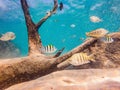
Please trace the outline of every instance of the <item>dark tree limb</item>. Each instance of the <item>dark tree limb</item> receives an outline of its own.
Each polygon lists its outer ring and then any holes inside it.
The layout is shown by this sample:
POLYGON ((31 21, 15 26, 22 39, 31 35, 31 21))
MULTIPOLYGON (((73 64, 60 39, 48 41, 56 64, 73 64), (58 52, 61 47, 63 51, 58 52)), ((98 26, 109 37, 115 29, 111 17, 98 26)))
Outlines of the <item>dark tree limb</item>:
POLYGON ((21 0, 21 3, 22 7, 25 17, 26 22, 28 25, 29 21, 31 23, 33 23, 33 22, 30 15, 29 10, 28 4, 27 4, 26 0, 21 0))
POLYGON ((66 47, 63 48, 56 53, 53 57, 53 58, 58 57, 59 57, 65 48, 66 47))
POLYGON ((58 7, 58 1, 56 0, 54 0, 54 5, 53 9, 46 14, 46 16, 41 19, 36 25, 37 28, 41 27, 41 26, 52 14, 56 13, 56 11, 58 7))

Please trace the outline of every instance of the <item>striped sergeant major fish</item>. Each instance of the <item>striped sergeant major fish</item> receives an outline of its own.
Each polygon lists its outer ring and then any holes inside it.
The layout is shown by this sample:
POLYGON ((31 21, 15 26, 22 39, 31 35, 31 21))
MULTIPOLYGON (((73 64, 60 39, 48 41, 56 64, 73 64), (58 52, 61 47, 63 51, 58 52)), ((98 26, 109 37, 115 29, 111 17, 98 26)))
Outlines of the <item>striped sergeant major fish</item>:
POLYGON ((100 38, 105 36, 108 32, 108 31, 103 28, 99 28, 99 29, 94 30, 90 32, 88 32, 87 31, 86 36, 96 38, 100 38))
POLYGON ((57 48, 51 44, 48 45, 44 47, 43 45, 42 49, 41 47, 42 53, 50 54, 56 52, 57 48))
POLYGON ((90 63, 90 61, 91 61, 95 62, 94 55, 95 54, 87 55, 87 53, 77 53, 73 55, 65 61, 58 65, 57 67, 60 68, 70 64, 74 66, 77 66, 85 64, 90 63))
POLYGON ((114 39, 109 35, 104 35, 106 36, 100 39, 100 40, 104 42, 105 43, 110 43, 114 42, 114 39))
POLYGON ((71 65, 76 66, 82 65, 88 63, 90 63, 90 61, 95 61, 93 55, 92 54, 88 56, 87 53, 77 53, 73 55, 68 61, 71 65))

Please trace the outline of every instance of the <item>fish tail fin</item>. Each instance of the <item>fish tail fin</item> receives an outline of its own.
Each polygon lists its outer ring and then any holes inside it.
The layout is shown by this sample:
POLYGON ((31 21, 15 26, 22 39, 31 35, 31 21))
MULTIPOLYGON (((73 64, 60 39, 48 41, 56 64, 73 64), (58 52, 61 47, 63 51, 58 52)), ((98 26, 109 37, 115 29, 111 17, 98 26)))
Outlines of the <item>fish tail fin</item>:
POLYGON ((96 54, 93 54, 89 55, 90 62, 91 61, 95 62, 95 56, 94 55, 96 54))
POLYGON ((43 45, 40 49, 42 53, 45 53, 45 47, 43 45))
POLYGON ((86 32, 86 36, 89 36, 89 34, 90 33, 86 32))

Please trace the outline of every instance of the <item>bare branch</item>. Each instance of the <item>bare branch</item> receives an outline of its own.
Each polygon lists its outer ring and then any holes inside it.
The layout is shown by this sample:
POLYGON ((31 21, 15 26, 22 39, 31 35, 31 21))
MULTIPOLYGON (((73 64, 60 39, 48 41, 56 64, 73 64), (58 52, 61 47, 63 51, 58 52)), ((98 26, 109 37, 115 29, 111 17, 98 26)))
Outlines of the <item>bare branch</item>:
POLYGON ((43 17, 36 25, 37 29, 38 28, 51 16, 52 16, 52 14, 56 13, 56 11, 58 7, 58 1, 56 0, 54 0, 54 5, 53 9, 46 14, 47 15, 43 17))
POLYGON ((28 23, 33 23, 33 22, 30 15, 29 10, 28 4, 27 4, 26 0, 21 0, 21 3, 24 14, 27 26, 28 26, 28 23))

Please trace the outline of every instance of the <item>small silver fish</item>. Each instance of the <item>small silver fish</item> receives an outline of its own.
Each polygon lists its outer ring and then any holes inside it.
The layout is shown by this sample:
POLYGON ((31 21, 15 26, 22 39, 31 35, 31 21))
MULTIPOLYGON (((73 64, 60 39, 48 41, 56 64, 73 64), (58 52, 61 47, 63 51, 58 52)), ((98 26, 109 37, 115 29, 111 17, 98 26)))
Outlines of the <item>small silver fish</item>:
POLYGON ((98 17, 96 16, 91 16, 90 19, 91 22, 96 23, 103 21, 98 17))
POLYGON ((114 42, 114 40, 111 36, 107 35, 99 40, 103 41, 105 43, 110 43, 114 42))
POLYGON ((90 61, 95 61, 93 55, 94 54, 92 54, 88 56, 87 53, 77 53, 73 55, 73 56, 69 58, 68 62, 74 66, 77 66, 82 65, 88 63, 90 63, 90 61))
POLYGON ((2 34, 2 36, 0 38, 1 41, 5 41, 14 40, 16 37, 14 33, 12 32, 8 32, 4 34, 2 34))
POLYGON ((96 38, 100 38, 105 36, 108 32, 108 31, 103 28, 99 28, 99 29, 94 30, 90 32, 88 32, 87 31, 86 36, 96 38))
POLYGON ((56 47, 51 44, 52 45, 48 45, 46 46, 41 48, 41 49, 43 53, 50 54, 56 52, 57 48, 56 50, 56 47))

